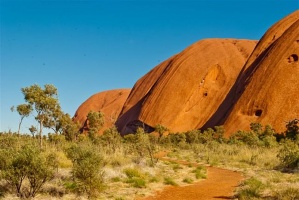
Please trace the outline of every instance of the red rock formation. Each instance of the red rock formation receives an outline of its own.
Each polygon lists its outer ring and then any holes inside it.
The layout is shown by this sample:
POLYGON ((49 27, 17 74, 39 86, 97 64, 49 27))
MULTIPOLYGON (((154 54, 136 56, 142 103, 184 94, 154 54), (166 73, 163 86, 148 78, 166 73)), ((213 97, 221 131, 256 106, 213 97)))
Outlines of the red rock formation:
POLYGON ((236 89, 232 94, 235 104, 229 113, 229 115, 224 124, 227 131, 227 136, 240 129, 244 130, 249 129, 250 122, 258 122, 265 125, 268 124, 272 125, 275 130, 279 132, 285 130, 285 121, 291 120, 299 116, 299 95, 298 91, 299 81, 299 65, 298 61, 299 51, 299 11, 296 11, 271 27, 265 34, 248 60, 247 64, 244 67, 244 72, 236 83, 236 89))
POLYGON ((156 67, 143 77, 136 83, 125 104, 119 118, 116 123, 122 134, 129 133, 135 131, 136 126, 143 126, 151 130, 155 125, 160 124, 167 127, 172 131, 186 131, 192 129, 201 128, 211 117, 225 98, 232 86, 235 82, 241 70, 256 44, 256 41, 228 39, 206 39, 193 44, 182 52, 165 61, 156 67))
POLYGON ((95 94, 89 98, 83 103, 80 106, 77 110, 73 118, 73 120, 80 123, 83 130, 87 130, 87 125, 86 121, 88 113, 91 111, 100 111, 104 113, 105 118, 105 122, 103 127, 100 132, 100 133, 104 130, 112 126, 115 122, 120 113, 124 103, 126 100, 131 90, 129 89, 118 89, 114 90, 106 91, 95 94))

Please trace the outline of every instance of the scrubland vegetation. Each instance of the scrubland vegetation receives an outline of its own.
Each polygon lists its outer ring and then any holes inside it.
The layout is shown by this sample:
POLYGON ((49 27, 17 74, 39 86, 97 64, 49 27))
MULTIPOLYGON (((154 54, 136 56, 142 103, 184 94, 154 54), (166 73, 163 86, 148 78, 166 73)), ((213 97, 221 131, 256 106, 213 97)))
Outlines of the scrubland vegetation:
POLYGON ((277 136, 270 126, 263 127, 259 124, 251 124, 251 132, 240 131, 228 138, 222 138, 224 131, 222 127, 218 127, 201 132, 197 130, 181 133, 174 133, 167 135, 150 134, 144 133, 143 129, 139 128, 136 134, 132 134, 121 137, 115 128, 108 129, 102 136, 89 137, 88 135, 80 135, 76 141, 67 140, 65 136, 60 134, 50 135, 42 138, 44 146, 40 149, 38 136, 21 135, 9 132, 0 134, 1 180, 0 194, 2 198, 27 198, 46 199, 50 197, 55 199, 71 199, 75 198, 86 199, 132 199, 153 194, 154 190, 161 190, 166 184, 175 186, 189 184, 207 178, 206 165, 216 166, 242 172, 245 179, 236 192, 236 198, 241 199, 299 199, 299 150, 298 129, 296 120, 288 123, 293 125, 287 128, 285 137, 277 136), (164 159, 155 155, 160 152, 166 152, 164 159), (291 130, 296 130, 297 134, 290 134, 291 130), (197 167, 191 163, 198 163, 197 167), (180 160, 187 163, 176 162, 180 160))
MULTIPOLYGON (((268 125, 264 127, 258 123, 250 124, 250 131, 239 131, 228 138, 223 137, 225 130, 221 127, 209 128, 203 131, 194 130, 183 133, 169 133, 169 129, 160 125, 155 126, 155 133, 146 133, 142 128, 138 128, 136 133, 121 137, 115 127, 105 130, 103 135, 96 134, 103 124, 103 113, 92 112, 87 116, 89 123, 89 130, 84 133, 80 133, 79 126, 72 122, 69 116, 60 111, 59 106, 52 106, 56 112, 48 111, 36 112, 36 118, 39 125, 54 129, 54 133, 43 135, 41 129, 36 136, 37 129, 33 127, 29 128, 32 135, 9 132, 0 132, 0 199, 32 199, 133 199, 148 196, 168 185, 175 186, 187 185, 209 177, 205 166, 214 166, 238 171, 244 175, 244 180, 235 192, 235 199, 265 199, 282 200, 299 199, 299 125, 296 119, 287 123, 285 132, 278 134, 268 125)), ((31 96, 31 103, 22 106, 26 111, 18 109, 21 119, 20 126, 24 116, 28 116, 28 110, 33 111, 35 104, 31 96)), ((50 97, 53 93, 44 96, 50 97)))

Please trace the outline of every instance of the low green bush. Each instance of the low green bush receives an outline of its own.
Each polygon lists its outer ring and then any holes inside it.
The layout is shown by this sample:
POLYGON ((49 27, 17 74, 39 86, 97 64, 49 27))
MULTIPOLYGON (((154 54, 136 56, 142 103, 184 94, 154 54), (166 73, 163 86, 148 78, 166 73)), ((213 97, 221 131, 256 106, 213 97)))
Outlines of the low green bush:
POLYGON ((244 181, 243 186, 238 192, 238 195, 237 195, 240 200, 247 200, 256 198, 260 198, 261 197, 261 193, 265 186, 263 183, 255 178, 253 178, 253 177, 249 179, 244 181))
POLYGON ((188 183, 189 184, 193 183, 193 179, 192 179, 188 177, 186 178, 184 178, 183 181, 184 183, 188 183))
POLYGON ((292 141, 287 139, 282 143, 282 147, 278 153, 277 156, 279 158, 280 162, 280 167, 284 168, 285 169, 289 168, 290 169, 294 169, 299 168, 299 145, 292 141))
POLYGON ((196 179, 206 179, 207 177, 206 172, 206 168, 202 166, 198 166, 195 170, 191 171, 195 174, 196 179))
POLYGON ((164 180, 164 184, 167 185, 177 186, 178 184, 170 177, 165 177, 164 180))

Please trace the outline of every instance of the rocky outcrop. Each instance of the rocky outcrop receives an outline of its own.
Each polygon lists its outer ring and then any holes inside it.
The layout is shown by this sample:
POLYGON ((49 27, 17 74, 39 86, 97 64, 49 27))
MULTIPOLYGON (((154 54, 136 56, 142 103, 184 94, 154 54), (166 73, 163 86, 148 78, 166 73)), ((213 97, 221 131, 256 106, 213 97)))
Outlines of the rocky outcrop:
POLYGON ((93 95, 89 98, 83 103, 80 106, 77 110, 73 118, 74 121, 79 123, 81 125, 81 129, 83 132, 88 129, 86 120, 87 116, 90 111, 96 111, 96 112, 100 111, 104 113, 105 118, 105 122, 103 127, 100 132, 100 133, 104 130, 114 125, 114 124, 122 109, 123 105, 127 98, 131 90, 132 89, 117 89, 115 90, 111 90, 98 93, 93 95))
POLYGON ((200 128, 210 119, 221 104, 234 84, 241 70, 252 51, 256 45, 256 41, 228 39, 206 39, 193 44, 182 52, 165 61, 156 67, 139 80, 138 80, 124 105, 119 118, 116 123, 122 134, 131 133, 135 131, 137 126, 142 126, 150 132, 156 124, 160 124, 175 132, 187 131, 187 130, 200 128))
POLYGON ((298 60, 299 52, 299 11, 296 11, 271 27, 265 34, 244 66, 242 76, 237 80, 235 90, 231 92, 234 99, 231 109, 227 113, 224 123, 228 136, 239 129, 244 130, 249 129, 250 122, 258 122, 265 125, 270 123, 277 132, 285 131, 285 122, 298 117, 299 109, 299 95, 298 91, 299 81, 299 64, 298 60))
POLYGON ((248 130, 251 122, 258 122, 264 125, 269 124, 278 132, 285 130, 285 122, 298 117, 299 109, 299 95, 298 91, 299 81, 299 11, 296 11, 273 25, 264 35, 259 42, 248 40, 224 39, 208 39, 197 42, 178 54, 161 63, 137 81, 130 93, 126 90, 120 95, 119 90, 100 93, 92 97, 80 106, 74 118, 81 123, 82 127, 86 127, 86 115, 91 110, 104 112, 109 126, 117 119, 116 124, 121 134, 134 133, 138 127, 143 127, 149 132, 153 131, 155 126, 159 124, 168 128, 173 132, 181 132, 196 129, 203 129, 219 125, 224 125, 227 137, 238 130, 248 130))

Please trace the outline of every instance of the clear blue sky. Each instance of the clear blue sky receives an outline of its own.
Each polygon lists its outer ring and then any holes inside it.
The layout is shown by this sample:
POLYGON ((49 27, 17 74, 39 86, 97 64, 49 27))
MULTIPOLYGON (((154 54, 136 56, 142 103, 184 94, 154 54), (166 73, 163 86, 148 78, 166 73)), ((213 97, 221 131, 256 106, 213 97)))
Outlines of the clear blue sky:
MULTIPOLYGON (((60 102, 63 110, 72 116, 80 104, 93 94, 101 91, 119 88, 131 88, 139 78, 162 61, 179 52, 196 41, 206 38, 226 38, 259 39, 270 26, 280 19, 299 8, 299 0, 208 0, 194 1, 150 0, 120 1, 112 0, 108 1, 42 0, 0 0, 1 30, 1 58, 0 131, 16 131, 19 120, 19 114, 10 112, 10 107, 24 102, 20 88, 35 84, 43 85, 49 83, 54 84, 58 89, 60 102)), ((36 125, 32 118, 24 120, 22 131, 28 133, 28 128, 31 124, 36 125)))

